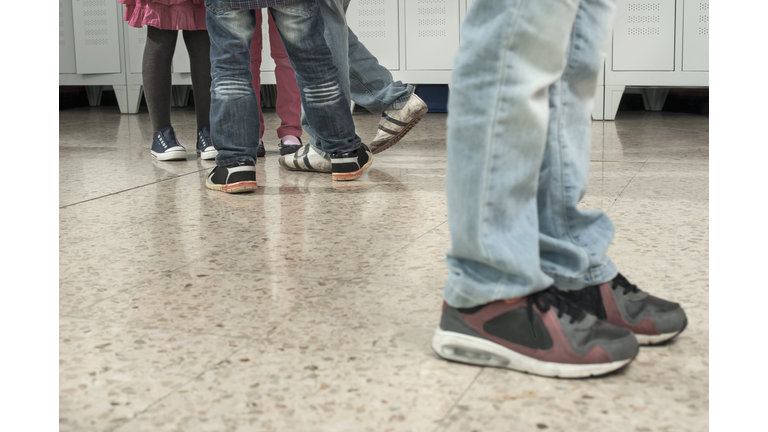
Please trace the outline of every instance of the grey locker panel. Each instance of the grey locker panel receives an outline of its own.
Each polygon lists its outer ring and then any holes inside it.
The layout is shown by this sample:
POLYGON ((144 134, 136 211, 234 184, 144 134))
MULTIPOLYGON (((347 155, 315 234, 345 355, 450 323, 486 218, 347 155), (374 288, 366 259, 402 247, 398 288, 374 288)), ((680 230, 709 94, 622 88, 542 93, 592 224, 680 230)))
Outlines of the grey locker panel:
POLYGON ((118 33, 119 23, 117 13, 118 2, 111 0, 72 0, 75 45, 76 73, 84 74, 120 73, 120 43, 118 33))
POLYGON ((683 71, 709 71, 709 0, 685 0, 684 6, 683 35, 683 71))
POLYGON ((406 70, 452 70, 455 54, 459 46, 460 2, 456 0, 410 0, 405 3, 406 57, 406 70))
POLYGON ((73 74, 76 73, 75 52, 75 47, 73 21, 72 6, 71 0, 59 0, 59 73, 73 74))
POLYGON ((675 57, 675 0, 625 0, 619 1, 613 36, 613 57, 612 70, 621 71, 674 71, 675 57))
POLYGON ((399 51, 399 9, 398 0, 358 0, 350 3, 346 16, 348 25, 366 47, 378 60, 380 64, 391 70, 400 70, 399 51))

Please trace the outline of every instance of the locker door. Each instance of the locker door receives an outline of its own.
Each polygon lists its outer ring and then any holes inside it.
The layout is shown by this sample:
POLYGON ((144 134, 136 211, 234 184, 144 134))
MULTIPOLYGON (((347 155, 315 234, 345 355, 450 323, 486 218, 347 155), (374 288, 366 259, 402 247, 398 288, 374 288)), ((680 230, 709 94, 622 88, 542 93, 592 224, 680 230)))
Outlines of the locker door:
POLYGON ((460 7, 460 0, 408 0, 405 4, 406 70, 452 70, 454 57, 459 47, 460 7))
POLYGON ((617 16, 613 36, 613 58, 612 71, 674 71, 675 17, 675 0, 624 0, 618 2, 617 16))
POLYGON ((75 53, 75 47, 73 21, 72 5, 71 0, 59 0, 59 74, 72 74, 76 73, 75 53))
POLYGON ((683 34, 683 71, 709 71, 709 1, 707 0, 685 0, 684 7, 683 34))
POLYGON ((191 73, 191 69, 189 56, 183 37, 182 31, 179 31, 178 37, 173 59, 172 60, 172 73, 191 73))
POLYGON ((262 59, 260 67, 260 72, 274 72, 276 67, 275 63, 271 56, 271 52, 270 45, 271 43, 269 35, 268 10, 263 8, 261 11, 256 11, 256 13, 262 12, 262 26, 260 30, 262 35, 262 59))
POLYGON ((391 70, 400 70, 399 57, 399 9, 398 0, 359 0, 350 3, 346 16, 349 28, 353 31, 360 41, 378 60, 381 65, 391 70))
POLYGON ((126 30, 127 38, 127 45, 130 67, 129 73, 136 74, 141 74, 142 72, 143 53, 146 42, 147 34, 146 27, 138 28, 132 27, 125 24, 127 31, 126 30))
POLYGON ((75 46, 76 70, 78 74, 120 73, 120 50, 118 32, 118 27, 117 2, 113 0, 72 0, 75 46))

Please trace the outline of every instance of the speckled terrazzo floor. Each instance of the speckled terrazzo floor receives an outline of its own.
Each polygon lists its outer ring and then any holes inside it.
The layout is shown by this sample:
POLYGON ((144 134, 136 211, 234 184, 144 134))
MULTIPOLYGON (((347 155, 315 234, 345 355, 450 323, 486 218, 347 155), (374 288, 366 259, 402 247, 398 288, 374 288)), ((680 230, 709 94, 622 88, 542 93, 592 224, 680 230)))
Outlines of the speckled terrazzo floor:
MULTIPOLYGON (((613 431, 703 431, 709 428, 708 116, 672 113, 620 112, 615 122, 594 122, 589 192, 582 205, 605 210, 618 228, 609 253, 624 274, 648 292, 682 303, 689 317, 689 328, 669 345, 643 348, 631 366, 604 378, 560 381, 510 371, 445 362, 432 353, 429 342, 438 320, 445 273, 444 255, 450 244, 445 207, 445 114, 429 114, 401 143, 375 157, 373 167, 357 181, 334 186, 328 175, 284 171, 277 165, 277 115, 267 112, 266 157, 258 161, 256 193, 231 195, 205 189, 204 180, 213 163, 196 158, 194 112, 191 108, 173 109, 176 133, 190 151, 187 161, 157 163, 148 152, 152 131, 147 114, 121 115, 115 107, 62 110, 59 116, 60 349, 59 412, 61 431, 613 431)), ((354 114, 360 136, 370 142, 378 118, 363 112, 354 114)))

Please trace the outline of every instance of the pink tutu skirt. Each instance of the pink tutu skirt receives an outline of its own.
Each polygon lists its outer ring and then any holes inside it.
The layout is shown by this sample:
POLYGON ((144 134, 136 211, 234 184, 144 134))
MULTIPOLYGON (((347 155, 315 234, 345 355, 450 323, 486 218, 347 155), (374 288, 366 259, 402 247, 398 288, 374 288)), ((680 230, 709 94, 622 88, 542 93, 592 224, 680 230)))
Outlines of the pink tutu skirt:
POLYGON ((146 25, 165 30, 206 30, 206 9, 204 5, 204 0, 119 0, 119 2, 126 5, 124 20, 134 27, 140 28, 146 25))

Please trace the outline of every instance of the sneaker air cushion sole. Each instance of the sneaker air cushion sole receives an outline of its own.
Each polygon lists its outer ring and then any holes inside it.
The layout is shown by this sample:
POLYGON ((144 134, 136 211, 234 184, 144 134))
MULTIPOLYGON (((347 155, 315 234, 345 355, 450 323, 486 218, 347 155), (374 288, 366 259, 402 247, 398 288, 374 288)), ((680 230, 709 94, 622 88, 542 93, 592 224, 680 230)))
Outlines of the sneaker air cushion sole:
POLYGON ((587 364, 567 364, 541 361, 521 354, 485 339, 454 332, 445 331, 437 327, 432 340, 432 347, 436 354, 449 360, 484 366, 501 367, 548 377, 571 378, 582 378, 607 374, 623 367, 632 361, 634 357, 609 363, 587 364))

